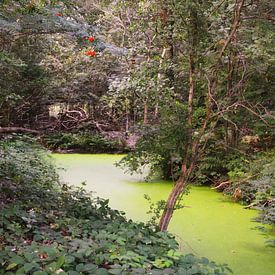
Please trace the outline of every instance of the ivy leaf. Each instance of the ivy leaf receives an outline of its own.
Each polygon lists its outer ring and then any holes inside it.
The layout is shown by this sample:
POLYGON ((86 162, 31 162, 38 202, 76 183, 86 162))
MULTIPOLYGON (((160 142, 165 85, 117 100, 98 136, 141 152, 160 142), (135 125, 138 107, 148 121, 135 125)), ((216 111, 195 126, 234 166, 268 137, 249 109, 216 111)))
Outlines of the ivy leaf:
MULTIPOLYGON (((109 274, 118 275, 120 275, 122 273, 123 269, 119 268, 121 269, 112 269, 108 270, 109 274)), ((142 274, 144 274, 143 272, 142 274)))
POLYGON ((97 267, 97 265, 91 264, 87 264, 83 266, 85 267, 82 268, 82 272, 88 272, 92 273, 96 271, 97 267))
POLYGON ((59 257, 56 263, 56 269, 57 269, 61 268, 65 261, 65 256, 63 255, 59 257))
POLYGON ((10 262, 12 263, 16 263, 17 265, 22 264, 26 263, 25 262, 23 258, 19 256, 13 256, 15 257, 11 258, 10 262))
POLYGON ((97 270, 95 274, 96 275, 109 275, 109 272, 105 269, 101 268, 97 270))
POLYGON ((24 265, 24 269, 26 273, 30 272, 31 270, 35 268, 39 268, 39 265, 36 263, 27 263, 24 265))
POLYGON ((18 265, 17 263, 11 263, 11 265, 10 263, 6 269, 7 271, 12 269, 18 265))

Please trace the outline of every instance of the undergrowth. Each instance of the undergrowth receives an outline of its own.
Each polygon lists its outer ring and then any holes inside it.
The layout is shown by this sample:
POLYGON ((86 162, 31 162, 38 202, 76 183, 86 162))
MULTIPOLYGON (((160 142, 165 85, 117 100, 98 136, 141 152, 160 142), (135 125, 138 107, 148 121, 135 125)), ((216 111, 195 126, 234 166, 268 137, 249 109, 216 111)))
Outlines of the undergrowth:
POLYGON ((251 207, 260 210, 260 215, 256 220, 266 224, 270 224, 273 228, 274 233, 275 231, 275 154, 274 150, 269 152, 260 154, 253 160, 248 163, 246 169, 242 169, 242 173, 233 173, 229 174, 229 177, 231 184, 223 191, 227 194, 234 196, 234 192, 239 191, 240 196, 239 200, 249 207, 251 207))
POLYGON ((205 258, 199 258, 190 254, 184 255, 178 251, 178 245, 174 237, 166 232, 160 232, 154 227, 126 219, 123 213, 109 208, 107 200, 92 197, 83 187, 75 189, 67 185, 59 183, 57 174, 47 155, 35 145, 21 140, 5 140, 0 142, 0 192, 1 196, 0 215, 0 274, 31 274, 36 275, 59 274, 65 275, 90 274, 212 274, 226 274, 229 270, 226 265, 218 265, 205 258))
POLYGON ((46 147, 52 150, 69 150, 82 152, 87 153, 115 153, 122 152, 126 151, 125 145, 120 142, 116 140, 111 140, 106 138, 101 135, 92 133, 64 133, 56 133, 48 134, 44 136, 43 141, 46 147))

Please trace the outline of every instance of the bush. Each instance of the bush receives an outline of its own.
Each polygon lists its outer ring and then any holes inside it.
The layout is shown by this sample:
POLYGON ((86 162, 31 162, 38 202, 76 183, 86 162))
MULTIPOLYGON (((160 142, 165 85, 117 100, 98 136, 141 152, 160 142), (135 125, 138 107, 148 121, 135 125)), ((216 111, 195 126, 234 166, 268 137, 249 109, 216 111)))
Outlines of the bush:
POLYGON ((131 173, 142 173, 144 170, 149 168, 149 172, 148 179, 151 179, 154 175, 166 179, 178 180, 180 173, 182 158, 185 154, 187 138, 187 126, 181 118, 186 115, 186 107, 182 104, 178 103, 170 107, 172 109, 163 110, 161 115, 162 119, 157 127, 151 125, 142 129, 143 133, 142 137, 139 140, 136 145, 135 151, 131 152, 117 164, 131 173))
POLYGON ((275 226, 275 151, 271 152, 267 153, 261 153, 247 166, 246 173, 238 177, 231 177, 232 184, 228 186, 228 188, 224 190, 228 194, 233 195, 236 189, 240 190, 240 197, 241 201, 248 205, 262 211, 258 220, 264 223, 267 223, 275 226))
POLYGON ((29 139, 27 144, 24 140, 12 140, 0 141, 0 177, 8 179, 13 181, 22 183, 27 184, 33 184, 40 185, 46 187, 52 187, 52 183, 58 180, 58 175, 55 171, 54 166, 50 162, 50 157, 39 147, 35 144, 33 140, 29 139))
POLYGON ((12 201, 16 199, 27 202, 40 204, 42 200, 46 201, 47 199, 51 200, 51 192, 45 192, 45 190, 55 190, 58 180, 58 176, 53 165, 50 161, 50 157, 41 148, 36 145, 32 139, 24 137, 24 138, 14 140, 13 138, 9 138, 6 140, 0 142, 0 180, 1 178, 0 187, 2 192, 0 192, 2 201, 7 200, 12 201))
POLYGON ((226 274, 227 266, 218 266, 204 258, 198 258, 192 255, 183 255, 178 251, 178 245, 173 236, 166 232, 161 232, 142 223, 136 223, 126 219, 122 213, 109 207, 108 201, 93 197, 85 191, 83 187, 75 189, 66 185, 59 184, 52 165, 48 162, 45 154, 35 146, 21 141, 7 141, 0 141, 1 162, 0 171, 0 194, 6 194, 6 199, 1 209, 0 230, 0 274, 32 274, 36 275, 57 274, 66 274, 70 275, 81 274, 226 274), (29 164, 33 165, 29 172, 27 168, 29 164), (18 163, 19 159, 23 159, 23 164, 18 163), (22 175, 23 169, 27 175, 22 175))
POLYGON ((83 152, 88 153, 109 153, 120 152, 126 149, 118 141, 106 139, 106 138, 98 134, 86 133, 57 133, 48 135, 43 139, 46 146, 47 147, 52 150, 70 150, 83 152))
POLYGON ((204 156, 200 161, 198 168, 194 177, 196 184, 207 185, 212 185, 224 181, 228 180, 228 178, 237 178, 243 176, 247 170, 249 159, 247 155, 243 152, 232 149, 226 148, 223 143, 218 144, 215 142, 210 142, 204 156))

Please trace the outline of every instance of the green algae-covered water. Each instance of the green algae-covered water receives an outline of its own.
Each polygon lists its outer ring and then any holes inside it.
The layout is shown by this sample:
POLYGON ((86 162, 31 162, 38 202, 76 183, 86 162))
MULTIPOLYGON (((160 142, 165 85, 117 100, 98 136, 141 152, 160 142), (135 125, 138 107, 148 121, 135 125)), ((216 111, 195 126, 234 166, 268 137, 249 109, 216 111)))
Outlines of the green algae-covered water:
MULTIPOLYGON (((275 275, 275 249, 265 245, 266 238, 259 231, 254 229, 258 225, 250 220, 258 214, 253 210, 246 210, 240 205, 229 201, 221 194, 214 191, 207 187, 193 187, 188 195, 184 196, 184 202, 185 208, 176 211, 168 230, 176 235, 182 251, 206 257, 219 263, 227 263, 236 275, 275 275)), ((145 221, 149 218, 146 213, 149 207, 147 202, 144 198, 144 194, 148 194, 153 200, 166 199, 172 187, 171 182, 146 183, 142 181, 142 177, 127 175, 113 164, 121 159, 121 155, 109 155, 53 154, 58 166, 66 168, 60 171, 61 179, 76 186, 85 181, 88 190, 95 191, 95 195, 109 199, 111 207, 124 211, 127 217, 137 221, 145 221)))

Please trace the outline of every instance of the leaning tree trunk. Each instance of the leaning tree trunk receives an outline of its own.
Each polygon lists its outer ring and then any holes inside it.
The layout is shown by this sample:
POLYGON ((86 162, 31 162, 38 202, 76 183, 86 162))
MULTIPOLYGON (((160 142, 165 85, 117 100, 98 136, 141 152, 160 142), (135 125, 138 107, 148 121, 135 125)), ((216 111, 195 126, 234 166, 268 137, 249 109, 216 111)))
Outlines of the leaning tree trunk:
POLYGON ((182 173, 180 177, 177 181, 170 194, 166 203, 165 208, 162 214, 162 216, 159 223, 159 229, 162 231, 166 231, 173 214, 176 204, 180 196, 184 191, 187 187, 190 176, 193 171, 194 167, 194 162, 192 162, 187 170, 186 165, 182 165, 182 173))
POLYGON ((173 214, 177 200, 180 195, 184 190, 186 186, 187 181, 186 180, 184 177, 180 177, 176 183, 171 193, 170 194, 166 203, 166 205, 159 223, 159 227, 161 231, 166 231, 173 214))
POLYGON ((182 172, 180 177, 177 181, 168 198, 166 205, 159 223, 159 227, 161 231, 166 231, 173 214, 178 199, 183 192, 187 184, 190 175, 193 171, 193 160, 195 159, 191 154, 191 160, 189 154, 189 148, 193 150, 197 149, 197 143, 192 144, 192 132, 193 110, 193 104, 195 89, 195 70, 194 57, 194 53, 193 49, 190 49, 189 56, 189 81, 188 104, 188 112, 187 123, 189 127, 187 134, 188 135, 186 147, 186 153, 184 158, 184 162, 182 166, 182 172), (189 162, 189 168, 186 167, 189 162), (195 149, 191 148, 195 146, 195 149))

